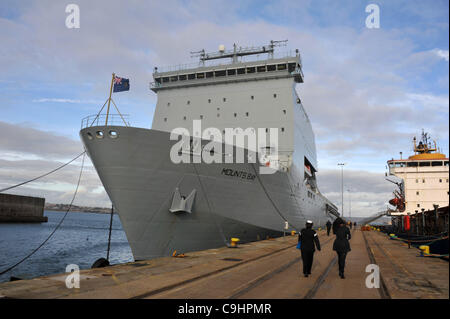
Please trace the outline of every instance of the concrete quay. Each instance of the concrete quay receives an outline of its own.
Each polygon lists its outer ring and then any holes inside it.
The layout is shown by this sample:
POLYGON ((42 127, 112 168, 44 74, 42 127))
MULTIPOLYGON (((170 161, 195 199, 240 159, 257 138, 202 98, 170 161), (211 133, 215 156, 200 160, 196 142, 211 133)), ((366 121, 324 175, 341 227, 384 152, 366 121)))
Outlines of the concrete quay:
POLYGON ((94 269, 80 270, 80 288, 67 289, 65 282, 67 274, 52 275, 33 279, 9 282, 0 284, 0 298, 84 298, 88 299, 105 298, 115 298, 220 299, 398 299, 449 299, 449 263, 439 258, 419 257, 419 251, 414 248, 408 249, 407 245, 399 241, 391 240, 385 234, 375 231, 363 231, 356 229, 350 242, 352 250, 347 257, 345 279, 339 278, 336 254, 332 249, 333 235, 327 236, 323 230, 318 232, 322 247, 321 251, 315 253, 312 274, 306 278, 302 274, 300 252, 295 248, 298 236, 288 236, 240 245, 236 248, 220 248, 188 253, 183 257, 166 257, 94 269), (371 272, 366 272, 366 267, 371 264, 378 264, 380 272, 380 288, 367 288, 366 281, 371 272))

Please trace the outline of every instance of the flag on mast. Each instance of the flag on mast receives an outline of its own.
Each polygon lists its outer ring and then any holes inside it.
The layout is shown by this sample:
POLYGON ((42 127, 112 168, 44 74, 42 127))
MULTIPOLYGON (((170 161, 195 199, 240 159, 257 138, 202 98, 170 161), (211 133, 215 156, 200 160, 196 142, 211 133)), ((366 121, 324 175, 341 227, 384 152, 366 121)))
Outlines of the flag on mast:
POLYGON ((115 76, 114 79, 113 93, 118 92, 127 91, 130 89, 129 80, 130 79, 127 79, 115 76))

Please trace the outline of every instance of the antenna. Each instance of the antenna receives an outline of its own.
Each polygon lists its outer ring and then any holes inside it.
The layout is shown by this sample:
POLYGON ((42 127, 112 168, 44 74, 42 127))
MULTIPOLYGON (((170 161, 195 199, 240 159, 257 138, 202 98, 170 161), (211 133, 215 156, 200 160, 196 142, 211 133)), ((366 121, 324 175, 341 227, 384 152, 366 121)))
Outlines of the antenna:
POLYGON ((204 59, 206 54, 204 49, 202 49, 202 50, 190 52, 191 56, 191 58, 196 57, 200 57, 200 60, 203 65, 204 65, 204 59))
POLYGON ((233 50, 225 50, 225 46, 221 45, 218 52, 214 52, 206 53, 204 49, 199 51, 191 52, 191 57, 200 57, 200 61, 204 66, 204 61, 209 60, 228 58, 231 58, 234 63, 238 62, 238 57, 241 57, 249 55, 255 55, 264 53, 268 54, 270 59, 273 59, 274 48, 277 47, 286 46, 288 40, 271 40, 269 45, 264 46, 252 47, 239 47, 235 44, 233 44, 233 50))
POLYGON ((273 56, 274 51, 274 47, 277 47, 286 46, 288 41, 287 39, 285 40, 271 40, 270 43, 269 48, 271 49, 269 54, 270 58, 272 58, 273 60, 274 54, 273 56))

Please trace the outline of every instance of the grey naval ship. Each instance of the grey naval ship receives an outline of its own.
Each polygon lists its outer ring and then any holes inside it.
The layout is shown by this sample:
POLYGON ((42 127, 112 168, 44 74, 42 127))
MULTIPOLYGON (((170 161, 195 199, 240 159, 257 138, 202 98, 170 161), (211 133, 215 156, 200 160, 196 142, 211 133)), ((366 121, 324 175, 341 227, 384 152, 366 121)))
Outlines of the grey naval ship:
POLYGON ((80 136, 109 197, 119 215, 135 260, 141 260, 181 253, 230 245, 231 238, 239 238, 241 243, 282 236, 284 232, 297 231, 304 227, 306 220, 312 220, 318 227, 339 216, 337 207, 321 194, 316 183, 317 165, 315 138, 309 118, 295 89, 296 85, 304 82, 301 57, 299 51, 283 54, 274 53, 275 47, 282 45, 283 41, 272 41, 267 46, 244 48, 234 45, 232 51, 220 46, 218 52, 207 53, 203 50, 195 53, 201 60, 195 65, 186 65, 159 70, 155 67, 150 89, 157 94, 157 102, 151 129, 131 127, 125 121, 123 125, 99 124, 82 126, 80 136), (278 143, 267 142, 257 153, 263 155, 254 157, 254 149, 231 146, 231 155, 226 140, 211 142, 209 127, 224 134, 228 128, 252 128, 251 132, 277 129, 278 143), (171 152, 174 146, 185 139, 171 139, 171 131, 181 127, 191 132, 195 129, 194 120, 200 120, 205 131, 201 135, 197 132, 177 152, 191 161, 174 163, 171 152), (199 158, 206 153, 219 159, 209 164, 199 158), (244 162, 236 161, 239 150, 246 154, 244 162), (260 173, 265 166, 273 170, 271 174, 260 173))

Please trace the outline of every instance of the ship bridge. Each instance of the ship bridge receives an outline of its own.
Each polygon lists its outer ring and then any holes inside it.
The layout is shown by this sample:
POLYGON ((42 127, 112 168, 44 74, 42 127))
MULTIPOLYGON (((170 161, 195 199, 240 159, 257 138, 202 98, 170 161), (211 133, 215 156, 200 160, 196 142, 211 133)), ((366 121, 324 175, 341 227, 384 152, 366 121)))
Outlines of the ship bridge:
POLYGON ((242 82, 266 79, 293 78, 296 83, 303 83, 304 77, 302 70, 301 56, 298 50, 281 53, 275 55, 274 50, 277 41, 271 41, 270 45, 266 46, 247 48, 238 48, 234 44, 234 49, 229 51, 225 51, 222 45, 219 49, 219 52, 207 53, 203 50, 196 52, 191 52, 195 55, 200 56, 200 61, 196 64, 187 64, 163 68, 159 69, 155 67, 153 77, 155 81, 150 83, 150 88, 155 92, 166 89, 209 85, 230 82, 242 82), (228 58, 232 59, 227 63, 222 62, 214 63, 219 59, 225 59, 228 58), (266 53, 268 57, 260 55, 266 53), (247 62, 246 58, 251 58, 247 62))
POLYGON ((449 200, 449 160, 446 155, 439 152, 434 140, 434 146, 429 139, 427 133, 422 132, 422 137, 417 145, 416 138, 413 139, 414 149, 414 154, 405 159, 392 159, 387 162, 389 170, 389 174, 397 177, 401 179, 402 188, 399 193, 394 192, 395 198, 390 200, 390 204, 396 206, 396 211, 392 212, 392 215, 401 214, 414 214, 424 210, 428 210, 433 209, 434 205, 438 205, 439 207, 448 206, 449 200))

